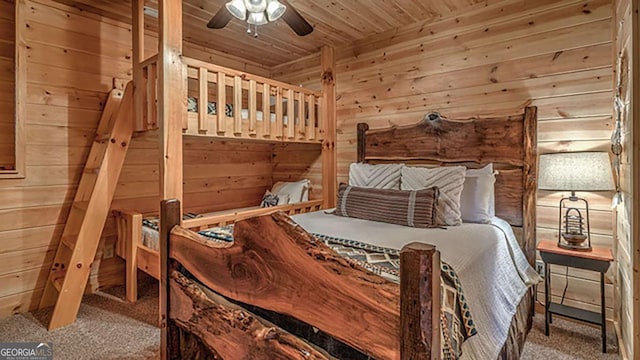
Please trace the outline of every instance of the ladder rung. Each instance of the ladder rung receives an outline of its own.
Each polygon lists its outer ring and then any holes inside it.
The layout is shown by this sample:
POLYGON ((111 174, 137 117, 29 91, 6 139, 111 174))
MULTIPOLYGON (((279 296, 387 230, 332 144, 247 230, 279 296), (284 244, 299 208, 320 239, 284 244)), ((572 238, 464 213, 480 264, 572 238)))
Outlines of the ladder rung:
POLYGON ((88 207, 89 203, 88 199, 84 201, 74 201, 72 205, 72 207, 83 211, 86 211, 88 207))
POLYGON ((100 170, 100 168, 98 167, 85 167, 83 171, 86 174, 98 174, 100 170))
POLYGON ((111 135, 110 133, 108 134, 96 134, 94 141, 99 143, 103 143, 108 141, 111 139, 111 135))
POLYGON ((71 235, 66 235, 61 237, 61 243, 65 245, 68 249, 73 250, 74 250, 76 242, 77 242, 77 234, 73 234, 71 235))
POLYGON ((55 289, 59 292, 61 292, 62 284, 64 280, 64 277, 57 277, 53 279, 51 279, 51 281, 55 289))
POLYGON ((63 282, 66 275, 66 269, 64 268, 58 268, 60 269, 52 270, 50 274, 49 279, 57 291, 60 292, 62 287, 63 282))

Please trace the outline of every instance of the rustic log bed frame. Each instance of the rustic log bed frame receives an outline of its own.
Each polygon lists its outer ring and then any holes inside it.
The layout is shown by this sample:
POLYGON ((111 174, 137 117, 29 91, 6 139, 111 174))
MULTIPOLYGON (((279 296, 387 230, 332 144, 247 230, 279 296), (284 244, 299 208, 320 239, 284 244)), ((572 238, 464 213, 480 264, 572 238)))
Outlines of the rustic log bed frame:
MULTIPOLYGON (((126 280, 126 299, 130 302, 137 302, 137 273, 138 269, 158 280, 160 279, 160 251, 146 246, 142 243, 142 231, 144 214, 135 211, 125 210, 114 210, 116 223, 117 237, 115 250, 117 255, 125 260, 126 280)), ((243 219, 277 211, 281 211, 289 215, 293 215, 320 210, 323 204, 323 200, 311 200, 305 202, 283 205, 267 208, 254 208, 243 210, 232 210, 216 212, 210 215, 182 221, 182 226, 195 232, 209 228, 231 224, 243 219)))
MULTIPOLYGON (((312 238, 281 212, 241 220, 235 223, 234 244, 223 244, 205 241, 196 233, 181 226, 181 213, 179 200, 164 200, 161 205, 161 318, 163 358, 210 358, 243 359, 303 358, 308 359, 351 358, 336 342, 376 359, 436 359, 440 357, 439 299, 440 267, 439 253, 434 246, 415 243, 405 246, 401 252, 401 282, 399 286, 349 263, 312 238), (264 313, 277 313, 272 319, 291 318, 330 337, 318 342, 333 351, 331 355, 245 309, 237 307, 239 303, 264 313), (191 280, 182 273, 189 273, 191 280)), ((530 263, 534 258, 535 239, 536 137, 536 109, 528 106, 522 115, 499 118, 466 120, 426 119, 418 125, 379 130, 368 130, 365 124, 358 125, 358 161, 428 162, 443 165, 471 163, 477 165, 492 162, 500 171, 496 187, 496 214, 520 230, 521 245, 530 263)), ((525 327, 520 333, 512 331, 500 355, 504 359, 517 357, 531 323, 532 305, 530 292, 518 307, 520 313, 525 309, 524 325, 514 316, 511 328, 525 327)))

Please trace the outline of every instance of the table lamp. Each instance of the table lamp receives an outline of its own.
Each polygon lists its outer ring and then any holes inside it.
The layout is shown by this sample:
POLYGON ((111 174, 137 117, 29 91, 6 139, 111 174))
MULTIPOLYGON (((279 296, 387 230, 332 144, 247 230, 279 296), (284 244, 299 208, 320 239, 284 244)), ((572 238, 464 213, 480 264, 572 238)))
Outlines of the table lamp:
POLYGON ((558 191, 570 191, 571 195, 560 200, 559 208, 558 237, 558 246, 565 249, 591 251, 589 212, 587 200, 576 196, 576 191, 608 191, 614 189, 611 164, 608 152, 572 152, 570 153, 557 153, 540 155, 538 189, 558 191))

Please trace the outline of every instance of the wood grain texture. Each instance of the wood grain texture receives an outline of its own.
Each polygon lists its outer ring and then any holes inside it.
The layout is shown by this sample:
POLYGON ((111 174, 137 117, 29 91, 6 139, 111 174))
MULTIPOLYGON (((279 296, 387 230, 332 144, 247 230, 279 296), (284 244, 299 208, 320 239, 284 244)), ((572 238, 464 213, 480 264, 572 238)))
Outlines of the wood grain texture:
MULTIPOLYGON (((222 30, 211 30, 206 28, 206 23, 225 4, 224 0, 185 0, 184 5, 184 39, 206 48, 210 48, 222 54, 234 54, 239 57, 246 59, 248 64, 262 64, 267 68, 318 52, 323 45, 341 46, 371 35, 392 30, 410 23, 425 24, 432 20, 459 10, 484 6, 483 1, 473 0, 440 0, 429 2, 416 2, 412 0, 395 0, 378 3, 353 2, 349 0, 329 1, 289 0, 290 4, 314 26, 314 32, 304 37, 298 37, 282 20, 259 28, 259 38, 252 38, 246 35, 246 22, 234 19, 222 30)), ((56 0, 62 3, 125 23, 131 23, 130 9, 122 1, 77 0, 56 0)), ((151 20, 147 26, 151 31, 157 31, 157 22, 151 20)), ((157 9, 157 0, 147 1, 148 6, 157 9)))
POLYGON ((474 164, 478 166, 491 163, 498 168, 505 166, 511 167, 500 171, 496 178, 496 214, 506 220, 512 225, 520 227, 526 226, 525 251, 532 264, 535 253, 535 205, 534 196, 536 188, 535 170, 537 166, 535 131, 537 121, 535 108, 525 108, 524 113, 500 118, 479 118, 463 120, 451 120, 441 116, 427 117, 417 124, 367 130, 368 124, 359 123, 357 129, 358 159, 367 162, 403 162, 444 165, 474 164))
POLYGON ((179 351, 181 358, 194 358, 186 354, 195 354, 194 346, 190 344, 186 346, 182 338, 188 334, 199 340, 198 348, 205 348, 212 358, 235 359, 328 359, 328 357, 296 337, 275 326, 264 324, 259 318, 247 311, 226 301, 210 292, 206 293, 194 283, 175 270, 170 276, 170 291, 171 301, 170 318, 180 330, 181 344, 179 351))
MULTIPOLYGON (((336 48, 337 100, 338 127, 337 132, 338 182, 348 182, 348 164, 357 161, 357 123, 366 122, 372 129, 416 124, 430 111, 438 111, 452 118, 460 118, 509 115, 529 105, 538 107, 537 147, 540 153, 567 151, 608 151, 612 120, 612 9, 610 0, 585 1, 555 0, 526 1, 505 0, 476 7, 426 23, 416 23, 359 40, 350 45, 336 48)), ((318 89, 319 54, 274 68, 274 76, 283 81, 299 83, 308 88, 318 89)), ((536 222, 536 237, 540 239, 557 227, 557 205, 546 200, 543 204, 539 201, 536 207, 543 216, 536 222)), ((582 283, 574 298, 584 308, 598 307, 599 301, 592 302, 592 295, 600 291, 596 282, 582 282, 587 278, 571 274, 569 289, 582 283)), ((599 230, 601 245, 612 247, 612 212, 604 207, 598 215, 602 224, 599 230)), ((602 203, 610 202, 610 195, 602 194, 602 203)))
POLYGON ((614 317, 618 334, 622 359, 636 359, 640 353, 640 280, 638 273, 640 266, 640 252, 638 202, 640 191, 640 182, 636 171, 640 167, 637 134, 640 124, 637 117, 640 112, 640 82, 637 77, 640 72, 640 44, 638 10, 638 1, 616 0, 613 7, 614 11, 613 23, 614 29, 615 82, 614 94, 624 106, 620 112, 622 131, 622 149, 619 181, 623 202, 616 208, 617 212, 614 236, 614 254, 616 267, 615 276, 616 285, 614 293, 614 317))
POLYGON ((322 117, 320 120, 322 125, 320 132, 323 136, 322 151, 322 164, 323 172, 322 183, 323 195, 322 197, 325 201, 325 208, 331 208, 335 206, 337 191, 337 163, 336 134, 337 128, 336 124, 337 120, 336 109, 336 81, 334 49, 328 46, 324 46, 321 51, 321 71, 322 91, 323 95, 321 109, 322 117))
POLYGON ((160 263, 160 289, 159 320, 161 331, 161 341, 160 354, 162 360, 173 359, 179 359, 178 352, 180 339, 177 335, 177 328, 175 324, 170 321, 171 303, 171 284, 169 276, 176 270, 176 265, 170 260, 171 232, 175 227, 179 227, 182 220, 182 215, 181 205, 179 201, 175 199, 162 199, 160 207, 160 225, 159 229, 160 263))
POLYGON ((158 121, 160 133, 160 195, 162 200, 171 199, 182 200, 183 194, 183 147, 182 130, 187 117, 186 102, 175 100, 183 98, 186 88, 186 66, 182 62, 182 2, 178 0, 159 0, 158 5, 160 22, 158 52, 158 121))
POLYGON ((265 309, 292 316, 325 332, 365 353, 378 358, 399 358, 399 287, 361 268, 353 266, 321 243, 314 240, 281 212, 236 222, 234 230, 234 244, 217 244, 200 240, 194 233, 175 227, 171 237, 171 256, 208 287, 224 296, 265 309), (319 295, 325 291, 327 296, 319 295))
POLYGON ((440 349, 441 334, 440 323, 441 304, 440 285, 440 274, 441 270, 440 255, 434 246, 422 243, 411 243, 404 246, 400 253, 400 285, 401 289, 400 302, 400 332, 401 360, 407 360, 412 359, 417 360, 440 359, 442 353, 440 349))
MULTIPOLYGON (((2 256, 15 261, 0 268, 0 277, 25 280, 9 282, 0 297, 0 316, 37 309, 46 276, 70 209, 100 116, 102 107, 115 78, 131 79, 132 33, 128 24, 49 0, 26 0, 16 2, 24 8, 24 25, 20 34, 27 53, 21 70, 29 69, 26 85, 24 128, 25 144, 25 178, 0 179, 0 237, 3 241, 2 256)), ((146 135, 134 135, 112 206, 121 209, 140 209, 147 212, 158 212, 159 202, 158 165, 159 153, 157 132, 146 135)), ((207 207, 196 193, 212 194, 221 190, 219 201, 208 203, 212 211, 239 206, 250 206, 259 203, 263 193, 271 184, 269 160, 257 159, 238 161, 234 169, 245 167, 252 170, 244 173, 232 169, 231 177, 212 176, 210 181, 194 175, 186 181, 196 181, 187 202, 203 210, 207 207), (265 173, 257 175, 253 163, 265 164, 265 173), (242 190, 249 183, 250 190, 242 190)), ((100 247, 89 277, 88 292, 125 282, 124 262, 118 257, 102 257, 115 247, 116 231, 113 216, 106 221, 100 247)), ((265 76, 270 73, 266 68, 237 57, 207 49, 186 41, 183 50, 186 56, 265 76)), ((145 38, 145 57, 157 51, 157 34, 147 30, 145 38)), ((128 2, 121 13, 130 14, 132 8, 128 2)), ((238 148, 230 147, 226 154, 234 154, 238 148)), ((212 152, 202 152, 202 158, 212 152)), ((0 11, 0 17, 7 13, 0 11)))

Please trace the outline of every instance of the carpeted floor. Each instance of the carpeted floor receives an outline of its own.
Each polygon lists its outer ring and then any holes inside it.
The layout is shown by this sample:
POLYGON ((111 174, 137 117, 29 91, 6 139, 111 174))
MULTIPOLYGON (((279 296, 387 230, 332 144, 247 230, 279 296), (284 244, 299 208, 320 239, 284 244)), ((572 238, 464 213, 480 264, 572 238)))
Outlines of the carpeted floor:
MULTIPOLYGON (((49 311, 39 311, 0 319, 0 341, 5 342, 53 342, 54 359, 154 359, 159 357, 159 330, 156 326, 158 309, 158 290, 156 281, 147 281, 140 289, 140 300, 134 304, 124 303, 124 287, 117 287, 106 292, 84 297, 76 323, 67 327, 49 332, 45 328, 49 315, 49 311)), ((618 359, 616 342, 612 329, 608 330, 608 354, 600 353, 600 329, 554 317, 550 337, 543 336, 544 324, 543 317, 537 313, 522 356, 522 360, 556 360, 573 359, 584 360, 597 359, 601 360, 618 359)))

